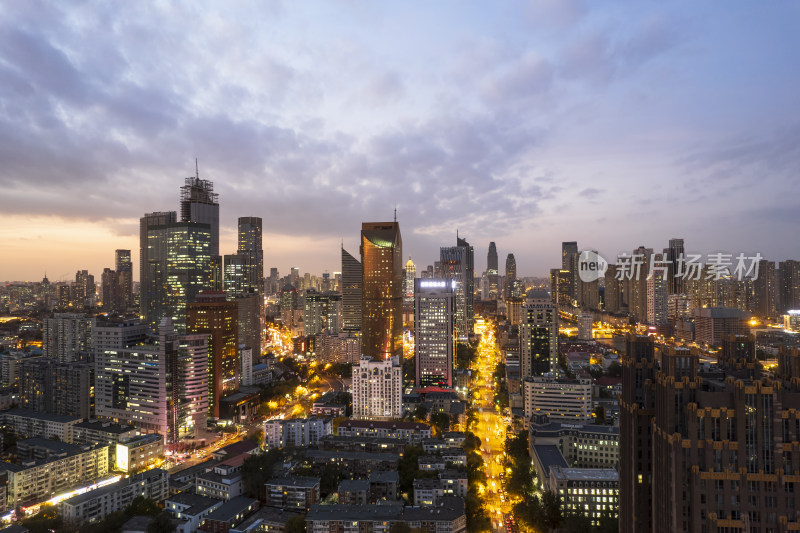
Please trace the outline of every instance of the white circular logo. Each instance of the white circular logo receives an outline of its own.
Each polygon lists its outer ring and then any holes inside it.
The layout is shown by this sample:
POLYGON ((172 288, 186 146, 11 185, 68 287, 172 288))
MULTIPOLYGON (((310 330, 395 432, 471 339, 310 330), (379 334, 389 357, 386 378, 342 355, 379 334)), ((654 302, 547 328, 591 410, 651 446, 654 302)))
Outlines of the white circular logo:
POLYGON ((604 276, 608 266, 608 262, 595 251, 587 250, 580 252, 578 260, 578 270, 581 281, 588 283, 595 281, 604 276))

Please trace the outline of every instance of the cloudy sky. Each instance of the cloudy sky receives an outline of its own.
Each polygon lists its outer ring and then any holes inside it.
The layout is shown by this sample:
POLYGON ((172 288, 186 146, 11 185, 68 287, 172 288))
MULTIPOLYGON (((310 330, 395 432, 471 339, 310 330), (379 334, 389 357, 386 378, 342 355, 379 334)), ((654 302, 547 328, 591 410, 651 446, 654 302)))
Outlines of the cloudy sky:
POLYGON ((147 211, 177 210, 179 187, 199 158, 200 177, 212 180, 220 196, 224 254, 234 252, 237 216, 263 216, 265 265, 311 272, 338 271, 340 242, 356 255, 361 221, 390 220, 396 206, 406 253, 424 267, 438 257, 438 246, 455 244, 456 229, 475 246, 477 271, 485 269, 488 242, 496 240, 502 266, 507 252, 514 252, 521 275, 540 275, 560 263, 560 242, 568 239, 610 255, 641 245, 661 249, 670 237, 685 237, 687 251, 760 252, 771 259, 800 258, 796 233, 800 217, 800 2, 514 1, 407 1, 45 2, 10 0, 0 3, 0 279, 66 279, 85 267, 97 275, 113 262, 114 248, 131 248, 138 260, 138 218, 147 211))

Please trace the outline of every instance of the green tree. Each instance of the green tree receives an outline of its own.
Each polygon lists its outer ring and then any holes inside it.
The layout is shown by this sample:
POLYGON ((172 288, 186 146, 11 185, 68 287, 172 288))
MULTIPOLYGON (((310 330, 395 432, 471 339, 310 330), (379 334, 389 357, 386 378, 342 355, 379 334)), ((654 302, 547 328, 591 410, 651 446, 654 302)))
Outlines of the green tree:
POLYGON ((413 489, 413 482, 418 471, 418 460, 420 456, 424 455, 424 451, 421 445, 415 446, 406 446, 398 463, 399 485, 400 492, 410 493, 413 489))
POLYGON ((595 419, 598 424, 603 424, 606 422, 605 411, 605 407, 602 405, 598 405, 595 409, 594 411, 595 419))
POLYGON ((263 501, 266 497, 265 489, 264 485, 272 475, 273 468, 277 463, 283 459, 283 452, 278 449, 272 449, 265 453, 252 455, 245 460, 242 465, 242 474, 245 493, 251 497, 256 498, 263 501))
POLYGON ((622 377, 622 367, 619 362, 613 361, 609 366, 607 373, 608 376, 618 378, 622 377))
POLYGON ((164 511, 154 517, 154 518, 147 527, 147 533, 171 533, 175 532, 176 528, 175 524, 172 521, 171 516, 168 512, 164 511))
POLYGON ((424 405, 421 405, 417 406, 414 412, 414 417, 420 420, 426 420, 428 415, 428 411, 426 407, 424 405))
POLYGON ((445 432, 449 430, 451 421, 450 420, 450 416, 446 413, 442 412, 438 412, 430 416, 430 421, 437 429, 440 435, 445 432))
POLYGON ((142 496, 137 496, 125 510, 125 514, 129 517, 144 515, 149 516, 155 516, 162 512, 162 509, 160 508, 155 500, 142 496))
POLYGON ((306 533, 306 524, 305 515, 296 515, 289 518, 286 524, 285 529, 285 533, 306 533))
POLYGON ((411 533, 411 529, 406 522, 396 522, 391 525, 390 529, 390 533, 411 533))
POLYGON ((591 520, 586 515, 573 513, 565 515, 561 524, 560 533, 585 533, 592 530, 591 520))
POLYGON ((481 444, 481 440, 473 432, 469 431, 465 435, 465 439, 462 445, 464 449, 468 454, 480 449, 481 444))

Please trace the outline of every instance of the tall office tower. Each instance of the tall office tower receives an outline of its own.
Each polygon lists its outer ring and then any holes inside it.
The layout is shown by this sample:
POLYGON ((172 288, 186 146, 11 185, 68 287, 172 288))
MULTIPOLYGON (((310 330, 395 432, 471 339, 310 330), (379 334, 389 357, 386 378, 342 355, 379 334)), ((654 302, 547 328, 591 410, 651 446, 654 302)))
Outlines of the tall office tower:
POLYGON ((611 313, 618 313, 622 310, 621 299, 621 281, 616 278, 617 274, 617 264, 609 264, 604 276, 604 310, 611 313))
POLYGON ((577 296, 578 306, 584 309, 598 309, 600 304, 599 279, 588 282, 582 281, 579 276, 570 276, 576 278, 577 296))
POLYGON ((280 289, 279 279, 280 279, 279 273, 277 268, 271 266, 270 270, 270 274, 265 287, 265 290, 268 295, 276 294, 280 289))
POLYGON ((655 409, 654 386, 656 365, 653 338, 648 336, 635 336, 629 335, 627 339, 627 350, 621 361, 622 365, 622 393, 620 401, 620 466, 619 470, 620 496, 619 517, 620 533, 640 533, 653 531, 652 511, 653 457, 653 434, 651 424, 655 409))
POLYGON ((331 276, 329 272, 325 272, 322 274, 321 289, 322 292, 328 292, 333 290, 331 282, 331 276))
POLYGON ((346 331, 361 331, 362 308, 362 270, 361 263, 345 250, 342 247, 342 329, 346 331))
POLYGON ((66 363, 74 362, 79 360, 92 351, 92 331, 96 318, 88 317, 80 313, 55 313, 53 317, 44 319, 43 330, 43 347, 44 357, 66 363))
POLYGON ((520 357, 520 378, 544 376, 548 372, 558 373, 558 312, 546 291, 536 290, 529 292, 521 312, 521 322, 519 327, 520 357))
POLYGON ((90 418, 91 367, 87 364, 63 363, 46 358, 28 358, 20 361, 18 365, 18 378, 21 408, 40 412, 72 417, 90 418))
POLYGON ((119 284, 119 277, 118 272, 105 267, 101 276, 101 292, 102 306, 104 311, 110 313, 120 313, 125 311, 125 305, 122 300, 122 295, 121 288, 119 284))
POLYGON ((664 255, 663 259, 668 262, 668 268, 666 277, 668 294, 684 294, 685 291, 684 280, 682 276, 675 277, 675 274, 678 270, 678 261, 685 254, 684 245, 684 239, 680 238, 674 238, 669 240, 668 248, 664 248, 664 255))
POLYGON ((503 282, 504 286, 504 300, 516 296, 513 294, 514 290, 514 281, 516 281, 517 277, 516 261, 513 253, 509 253, 506 260, 505 275, 503 282))
POLYGON ((131 250, 121 249, 115 250, 115 269, 118 276, 121 295, 122 300, 125 310, 131 309, 133 302, 133 287, 131 250))
POLYGON ((572 299, 579 299, 578 288, 578 257, 579 255, 577 242, 573 241, 562 242, 562 270, 566 270, 570 272, 572 299))
POLYGON ((441 279, 456 281, 455 296, 455 312, 456 334, 459 340, 467 339, 474 329, 474 250, 464 239, 457 238, 457 246, 440 248, 441 279))
POLYGON ((180 193, 180 205, 181 221, 205 224, 209 225, 211 233, 211 239, 209 247, 210 256, 219 256, 219 211, 218 194, 214 192, 213 182, 199 179, 199 174, 194 177, 187 177, 180 193))
POLYGON ((415 336, 415 347, 416 385, 420 387, 433 386, 453 388, 454 337, 455 329, 454 309, 455 305, 454 298, 453 282, 444 280, 427 280, 417 279, 415 283, 415 314, 414 318, 415 336))
POLYGON ((244 345, 252 350, 253 357, 260 358, 262 353, 261 346, 261 312, 263 299, 257 294, 253 293, 233 300, 237 304, 238 327, 238 345, 244 345))
POLYGON ((379 420, 398 419, 402 417, 402 368, 398 356, 393 356, 387 359, 373 360, 364 356, 352 369, 352 395, 353 419, 370 419, 379 420))
MULTIPOLYGON (((668 291, 667 287, 668 283, 667 277, 668 273, 654 268, 653 276, 646 280, 647 294, 647 323, 651 325, 658 326, 668 323, 667 302, 668 291)), ((653 260, 657 262, 662 260, 664 256, 661 254, 653 254, 653 260)))
POLYGON ((75 281, 72 285, 72 291, 71 298, 73 307, 81 309, 85 307, 94 307, 96 298, 96 287, 93 275, 89 274, 87 270, 76 271, 75 281))
POLYGON ((208 338, 206 334, 180 336, 175 334, 170 318, 165 317, 159 325, 158 343, 102 351, 95 360, 95 416, 135 425, 144 433, 158 433, 165 436, 167 443, 173 443, 186 436, 195 436, 198 428, 205 429, 208 410, 208 338))
POLYGON ((296 288, 301 288, 301 283, 299 271, 299 267, 291 267, 290 274, 290 283, 296 288))
MULTIPOLYGON (((158 303, 162 299, 159 295, 163 288, 163 273, 159 272, 159 263, 151 265, 150 260, 150 245, 148 236, 151 228, 164 227, 177 222, 177 213, 173 212, 157 212, 145 214, 140 220, 140 279, 139 292, 140 314, 150 326, 158 325, 156 318, 156 310, 158 303)), ((163 251, 154 249, 153 253, 163 253, 163 251)))
POLYGON ((208 336, 208 396, 209 414, 216 419, 220 416, 220 400, 225 396, 236 391, 239 383, 238 352, 238 304, 234 301, 227 301, 224 292, 214 292, 208 291, 198 295, 197 300, 187 305, 187 332, 191 334, 204 334, 208 336))
POLYGON ((776 287, 777 285, 775 265, 774 261, 760 260, 758 266, 758 277, 753 281, 754 297, 754 303, 753 310, 756 315, 762 317, 774 317, 777 311, 776 300, 776 287))
POLYGON ((402 320, 402 241, 398 222, 362 223, 360 252, 362 261, 362 338, 361 342, 362 352, 365 357, 383 360, 395 356, 402 360, 403 351, 402 334, 403 325, 402 320))
POLYGON ((244 257, 244 274, 249 292, 255 292, 262 296, 264 295, 264 266, 262 240, 262 219, 259 217, 240 217, 238 220, 238 243, 237 254, 244 257))
POLYGON ((778 284, 778 295, 779 313, 782 314, 790 310, 800 309, 800 261, 794 260, 787 260, 779 263, 777 276, 778 284))
POLYGON ((245 262, 247 261, 247 257, 237 254, 226 254, 224 258, 223 290, 229 298, 236 299, 248 294, 248 285, 245 262))
POLYGON ((142 300, 142 310, 146 323, 155 329, 163 317, 169 317, 177 332, 184 332, 186 323, 186 305, 194 300, 201 292, 209 290, 212 286, 211 276, 213 272, 211 261, 212 233, 209 224, 190 222, 169 222, 163 225, 151 224, 150 215, 146 215, 142 222, 146 226, 148 247, 147 252, 146 278, 148 286, 142 283, 142 295, 147 294, 142 300))
POLYGON ((409 259, 406 263, 404 273, 404 301, 409 302, 413 302, 415 298, 415 288, 416 268, 409 255, 409 259))
POLYGON ((313 289, 305 290, 303 298, 303 306, 304 312, 303 316, 304 330, 304 335, 309 336, 320 334, 325 328, 326 324, 325 318, 327 314, 327 299, 319 292, 313 289))
POLYGON ((571 307, 573 301, 571 292, 572 286, 572 279, 571 274, 568 270, 560 269, 551 269, 550 275, 551 289, 551 299, 556 306, 562 308, 571 307))
POLYGON ((498 299, 498 294, 499 282, 498 257, 495 242, 490 242, 487 257, 487 262, 488 290, 488 299, 498 299))
POLYGON ((629 302, 629 310, 632 316, 638 321, 643 322, 647 320, 647 278, 649 273, 653 252, 652 248, 646 248, 641 246, 632 252, 636 262, 641 264, 640 271, 637 278, 635 272, 633 279, 628 280, 631 291, 629 302))

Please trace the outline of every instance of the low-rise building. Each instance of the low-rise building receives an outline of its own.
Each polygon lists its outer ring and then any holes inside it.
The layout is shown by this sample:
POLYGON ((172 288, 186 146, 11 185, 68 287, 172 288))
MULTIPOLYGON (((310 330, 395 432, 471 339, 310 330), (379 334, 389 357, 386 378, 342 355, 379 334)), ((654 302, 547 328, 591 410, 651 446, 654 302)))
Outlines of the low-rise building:
POLYGON ((370 501, 374 503, 382 500, 393 501, 398 500, 399 475, 398 471, 394 470, 384 471, 374 470, 369 474, 370 496, 370 501))
POLYGON ((556 445, 569 465, 575 468, 615 468, 619 461, 619 427, 613 426, 595 425, 567 424, 556 422, 550 422, 546 416, 532 417, 529 427, 529 442, 531 447, 535 445, 556 445))
POLYGON ((229 533, 230 530, 245 521, 247 517, 259 509, 260 505, 258 500, 241 496, 238 496, 226 502, 221 506, 210 513, 203 521, 199 529, 208 533, 229 533))
POLYGON ((549 484, 549 490, 558 495, 562 503, 563 512, 582 514, 588 517, 591 521, 593 526, 599 525, 600 518, 605 515, 616 518, 618 514, 619 488, 618 472, 613 469, 566 468, 555 466, 550 469, 549 484))
POLYGON ((446 470, 439 473, 439 478, 444 495, 449 495, 458 496, 463 498, 466 497, 468 490, 468 480, 467 473, 455 470, 446 470))
POLYGON ((320 440, 332 433, 332 423, 330 418, 305 418, 284 420, 278 419, 265 421, 263 427, 265 445, 269 447, 300 447, 319 444, 320 440))
POLYGON ((329 464, 338 464, 344 472, 354 477, 362 477, 367 476, 373 471, 398 470, 399 455, 394 453, 345 452, 325 450, 306 450, 304 454, 305 462, 311 466, 322 468, 329 464))
POLYGON ((266 500, 265 505, 268 506, 296 510, 304 510, 317 503, 320 498, 320 478, 304 476, 294 476, 289 478, 274 478, 265 483, 266 491, 266 500))
POLYGON ((444 497, 439 505, 430 507, 407 506, 391 503, 380 505, 313 505, 306 516, 307 533, 352 533, 368 531, 372 533, 389 533, 394 525, 404 524, 413 530, 421 530, 433 533, 463 533, 466 529, 466 519, 463 499, 455 497, 444 497))
POLYGON ((110 446, 112 450, 116 450, 116 444, 120 442, 124 442, 137 436, 138 432, 137 428, 132 425, 125 425, 103 420, 89 420, 79 422, 72 427, 73 442, 79 444, 83 443, 90 444, 106 444, 110 446))
POLYGON ((241 473, 242 461, 232 457, 228 461, 224 461, 215 465, 212 470, 196 475, 196 493, 200 495, 227 501, 232 499, 241 495, 243 491, 243 482, 241 473))
POLYGON ((294 517, 302 516, 301 513, 269 507, 262 507, 246 518, 245 521, 229 530, 229 533, 283 533, 289 520, 294 517))
POLYGON ((58 514, 65 523, 73 526, 100 521, 109 514, 127 507, 132 502, 134 498, 141 495, 159 502, 163 501, 168 495, 168 473, 161 469, 152 469, 101 488, 72 497, 63 501, 58 504, 58 514))
POLYGON ((22 464, 0 463, 0 472, 8 471, 7 504, 9 508, 47 500, 52 497, 73 488, 88 484, 107 475, 109 470, 108 461, 108 447, 84 445, 75 449, 71 449, 65 453, 58 453, 43 459, 26 461, 22 464))
POLYGON ((346 420, 339 425, 335 435, 344 436, 370 436, 396 438, 403 439, 410 443, 420 443, 423 439, 432 438, 432 431, 430 426, 426 424, 417 422, 388 421, 368 420, 346 420))
POLYGON ((116 455, 115 462, 117 470, 127 473, 136 472, 149 468, 161 461, 164 457, 164 440, 163 436, 156 434, 151 434, 147 435, 142 435, 116 444, 116 455))
POLYGON ((339 504, 358 505, 364 505, 370 502, 370 480, 360 479, 353 480, 349 479, 341 480, 337 489, 337 500, 339 504))
POLYGON ((202 521, 212 512, 223 505, 222 500, 215 499, 188 492, 182 492, 171 496, 165 500, 165 510, 171 514, 174 518, 180 520, 180 524, 176 528, 176 533, 195 533, 202 521))
POLYGON ((581 423, 591 420, 592 416, 592 381, 587 379, 567 379, 544 377, 528 377, 523 380, 523 391, 524 413, 526 425, 532 416, 540 414, 547 415, 551 420, 564 422, 581 423))

